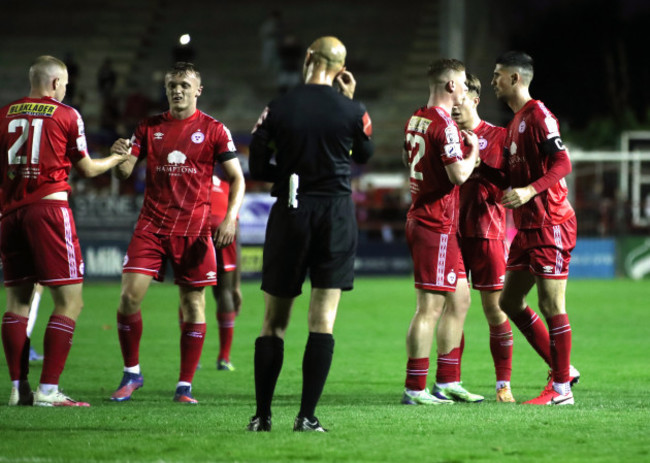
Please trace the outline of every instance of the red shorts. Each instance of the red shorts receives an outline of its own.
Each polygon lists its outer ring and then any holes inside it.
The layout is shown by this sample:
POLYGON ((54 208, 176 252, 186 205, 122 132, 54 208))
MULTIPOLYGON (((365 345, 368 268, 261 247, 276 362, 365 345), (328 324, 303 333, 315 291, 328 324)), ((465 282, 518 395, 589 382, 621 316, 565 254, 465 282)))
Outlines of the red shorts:
POLYGON ((174 272, 174 284, 199 287, 216 285, 216 255, 214 246, 210 236, 187 236, 162 235, 136 229, 128 247, 123 266, 123 273, 139 273, 152 276, 159 281, 164 281, 166 263, 168 258, 174 272))
MULTIPOLYGON (((236 239, 232 243, 224 248, 216 248, 217 262, 217 267, 220 272, 227 272, 234 271, 237 266, 237 250, 236 239)), ((212 215, 211 218, 211 228, 213 233, 221 222, 223 221, 223 217, 212 215)))
POLYGON ((460 241, 461 250, 465 267, 470 275, 473 288, 481 291, 498 290, 502 290, 505 277, 506 267, 506 262, 508 254, 508 246, 505 240, 488 239, 471 237, 462 237, 460 241))
POLYGON ((217 257, 217 265, 220 272, 227 272, 234 271, 237 267, 237 247, 236 242, 234 239, 231 244, 225 247, 220 249, 216 249, 217 257))
POLYGON ((575 216, 561 224, 538 229, 522 229, 518 231, 511 245, 507 266, 508 271, 528 271, 532 274, 547 279, 567 279, 568 275, 571 252, 575 246, 577 233, 577 222, 575 216))
POLYGON ((415 287, 423 290, 455 292, 457 279, 466 278, 465 271, 456 234, 441 234, 433 231, 426 226, 415 220, 407 220, 406 227, 406 236, 414 266, 415 287))
POLYGON ((16 286, 21 284, 38 282, 45 286, 77 284, 83 282, 84 264, 73 217, 67 201, 53 200, 42 200, 36 203, 20 208, 2 218, 0 234, 0 249, 4 270, 5 286, 16 286))

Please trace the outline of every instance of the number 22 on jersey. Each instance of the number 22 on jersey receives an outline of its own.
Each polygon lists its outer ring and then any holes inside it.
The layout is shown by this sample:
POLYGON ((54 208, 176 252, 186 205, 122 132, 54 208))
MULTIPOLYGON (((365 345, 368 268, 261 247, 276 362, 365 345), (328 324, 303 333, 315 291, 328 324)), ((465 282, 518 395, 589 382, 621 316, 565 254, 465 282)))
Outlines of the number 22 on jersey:
POLYGON ((410 169, 410 177, 415 180, 423 180, 423 175, 421 171, 417 169, 418 165, 424 156, 426 147, 424 138, 420 134, 406 133, 406 148, 408 156, 408 162, 410 169))
POLYGON ((40 159, 40 143, 43 121, 42 119, 33 119, 31 123, 32 130, 30 130, 30 124, 28 119, 21 118, 19 119, 14 119, 9 122, 8 129, 8 133, 17 133, 18 129, 21 129, 21 134, 8 150, 8 165, 24 164, 28 164, 27 157, 18 155, 19 152, 28 139, 31 131, 32 136, 31 151, 31 164, 38 164, 40 159))

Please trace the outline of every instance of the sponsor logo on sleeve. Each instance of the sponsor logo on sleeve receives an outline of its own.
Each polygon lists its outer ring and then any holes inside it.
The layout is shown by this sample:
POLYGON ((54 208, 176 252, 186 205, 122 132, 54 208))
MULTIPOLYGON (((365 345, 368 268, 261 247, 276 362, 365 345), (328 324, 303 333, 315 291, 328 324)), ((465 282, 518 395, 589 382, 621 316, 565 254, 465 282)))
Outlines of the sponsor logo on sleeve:
POLYGON ((365 112, 362 119, 363 121, 363 130, 365 135, 370 138, 372 135, 372 123, 369 114, 365 112))
POLYGON ((549 116, 545 118, 545 124, 549 133, 548 132, 547 138, 550 139, 554 137, 559 137, 559 128, 557 122, 554 118, 549 116))
POLYGON ((225 127, 223 127, 228 139, 227 146, 227 150, 230 152, 236 152, 237 150, 232 137, 230 130, 224 126, 225 127))
POLYGON ((445 152, 445 156, 448 158, 462 158, 463 156, 460 144, 456 143, 452 144, 446 144, 444 147, 445 152))
POLYGON ((460 143, 460 136, 457 127, 453 126, 449 126, 445 128, 445 137, 448 144, 455 144, 460 143))
POLYGON ((81 153, 86 153, 87 151, 87 144, 86 137, 84 135, 77 137, 76 142, 77 150, 81 153))

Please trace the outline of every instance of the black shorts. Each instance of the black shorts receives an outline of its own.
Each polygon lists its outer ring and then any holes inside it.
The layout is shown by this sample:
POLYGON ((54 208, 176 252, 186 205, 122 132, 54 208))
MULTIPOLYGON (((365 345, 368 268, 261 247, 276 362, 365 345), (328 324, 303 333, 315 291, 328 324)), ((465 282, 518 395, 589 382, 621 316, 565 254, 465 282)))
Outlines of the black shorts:
POLYGON ((309 270, 312 287, 325 289, 338 288, 345 290, 351 290, 353 286, 354 272, 354 261, 356 252, 358 231, 354 211, 354 205, 350 196, 328 197, 303 196, 299 200, 299 208, 289 209, 284 201, 276 201, 271 210, 267 226, 264 247, 262 289, 269 294, 279 297, 294 297, 301 294, 303 283, 309 270))

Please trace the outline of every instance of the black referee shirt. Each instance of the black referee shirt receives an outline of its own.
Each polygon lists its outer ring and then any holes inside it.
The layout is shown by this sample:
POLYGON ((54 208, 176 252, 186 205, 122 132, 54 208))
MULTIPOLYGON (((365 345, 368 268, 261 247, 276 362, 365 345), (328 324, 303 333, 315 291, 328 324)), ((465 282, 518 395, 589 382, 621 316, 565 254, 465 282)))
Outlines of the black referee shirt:
POLYGON ((297 174, 299 178, 298 195, 339 196, 351 193, 350 179, 351 171, 350 159, 363 164, 372 156, 374 147, 370 139, 372 129, 370 119, 363 105, 344 96, 329 85, 305 84, 272 101, 264 111, 254 129, 250 147, 249 166, 252 179, 274 182, 271 194, 276 197, 288 194, 290 175, 297 174))

